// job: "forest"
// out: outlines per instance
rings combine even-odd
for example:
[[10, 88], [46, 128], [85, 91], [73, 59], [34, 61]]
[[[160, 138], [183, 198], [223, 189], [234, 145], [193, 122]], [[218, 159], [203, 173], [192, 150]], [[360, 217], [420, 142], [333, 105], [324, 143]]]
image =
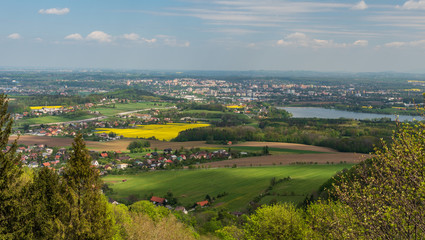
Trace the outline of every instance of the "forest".
[[302, 119], [291, 118], [287, 119], [268, 119], [260, 121], [258, 128], [251, 126], [219, 127], [212, 127], [192, 129], [181, 132], [173, 141], [196, 141], [203, 140], [212, 143], [224, 143], [228, 141], [236, 142], [251, 141], [283, 142], [296, 143], [321, 146], [332, 148], [344, 152], [354, 152], [367, 153], [372, 152], [375, 146], [380, 146], [381, 142], [380, 139], [391, 140], [392, 130], [396, 128], [397, 123], [389, 121], [388, 119], [366, 120], [334, 119]]

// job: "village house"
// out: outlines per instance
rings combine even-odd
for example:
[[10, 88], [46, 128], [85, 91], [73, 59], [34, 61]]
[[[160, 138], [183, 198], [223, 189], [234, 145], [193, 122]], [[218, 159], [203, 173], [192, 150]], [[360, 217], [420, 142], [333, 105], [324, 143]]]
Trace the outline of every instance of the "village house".
[[199, 202], [196, 203], [196, 204], [201, 207], [205, 207], [205, 206], [209, 205], [209, 201], [207, 200]]
[[150, 200], [153, 204], [158, 205], [163, 205], [168, 201], [164, 198], [154, 196], [152, 196]]
[[119, 163], [121, 164], [117, 164], [116, 167], [118, 169], [122, 169], [123, 170], [127, 168], [129, 164], [125, 163]]

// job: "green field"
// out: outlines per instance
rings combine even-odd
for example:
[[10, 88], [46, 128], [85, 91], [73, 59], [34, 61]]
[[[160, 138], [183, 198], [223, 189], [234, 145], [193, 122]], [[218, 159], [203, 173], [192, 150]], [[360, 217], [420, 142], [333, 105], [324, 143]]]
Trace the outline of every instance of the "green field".
[[[264, 167], [230, 168], [190, 170], [159, 171], [143, 173], [136, 175], [112, 175], [104, 177], [103, 180], [111, 186], [115, 193], [109, 196], [119, 201], [124, 199], [132, 195], [140, 199], [152, 193], [156, 196], [164, 196], [170, 189], [183, 206], [188, 206], [198, 201], [202, 201], [208, 193], [212, 198], [223, 192], [229, 192], [227, 196], [217, 199], [214, 205], [218, 205], [226, 207], [230, 210], [243, 210], [251, 200], [262, 192], [269, 186], [271, 178], [275, 177], [277, 179], [284, 178], [290, 176], [293, 180], [276, 185], [276, 188], [283, 189], [282, 193], [287, 192], [292, 196], [280, 197], [279, 200], [298, 203], [303, 200], [306, 195], [317, 189], [322, 184], [336, 173], [344, 168], [349, 168], [353, 165], [345, 164], [339, 164], [335, 165], [297, 165]], [[128, 180], [122, 183], [123, 178]]]
[[45, 116], [33, 118], [22, 119], [16, 122], [16, 126], [21, 126], [25, 124], [33, 125], [34, 124], [44, 124], [61, 122], [65, 122], [79, 120], [87, 119], [92, 118], [97, 116], [86, 113], [77, 117], [73, 117], [71, 118], [65, 115], [51, 116]]
[[94, 107], [90, 109], [93, 111], [97, 111], [106, 116], [113, 116], [119, 113], [124, 112], [130, 111], [147, 109], [156, 108], [161, 108], [166, 107], [170, 104], [164, 103], [145, 102], [141, 102], [139, 103], [131, 103], [125, 104], [117, 103], [114, 108], [110, 107], [105, 107], [99, 106], [101, 107]]

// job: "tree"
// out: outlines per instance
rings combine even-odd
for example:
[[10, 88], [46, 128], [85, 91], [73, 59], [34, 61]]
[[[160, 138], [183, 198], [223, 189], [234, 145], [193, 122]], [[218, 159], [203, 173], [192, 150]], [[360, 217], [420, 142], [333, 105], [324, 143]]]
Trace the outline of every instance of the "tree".
[[101, 183], [98, 170], [91, 167], [91, 158], [85, 146], [82, 135], [78, 134], [72, 143], [73, 151], [65, 169], [63, 178], [67, 185], [66, 194], [67, 201], [69, 204], [69, 210], [66, 217], [66, 230], [65, 237], [71, 239], [107, 239], [112, 237], [112, 220], [108, 214], [107, 207], [107, 202], [101, 193]]
[[382, 149], [375, 150], [375, 157], [366, 164], [358, 165], [354, 170], [354, 174], [347, 175], [341, 179], [340, 183], [334, 185], [334, 192], [340, 201], [353, 209], [353, 213], [358, 220], [360, 230], [357, 235], [372, 239], [425, 239], [425, 124], [421, 122], [416, 122], [412, 124], [403, 124], [394, 135], [391, 144], [383, 143]]
[[34, 178], [34, 182], [30, 187], [30, 193], [31, 205], [30, 214], [32, 222], [31, 222], [33, 238], [38, 239], [64, 239], [65, 227], [64, 217], [67, 213], [63, 210], [68, 210], [67, 203], [62, 195], [65, 191], [64, 189], [65, 185], [61, 183], [59, 175], [46, 167], [43, 167]]
[[304, 220], [300, 211], [296, 210], [294, 206], [290, 204], [277, 204], [272, 206], [264, 206], [256, 210], [255, 214], [251, 215], [248, 219], [244, 227], [246, 239], [306, 239], [309, 235], [308, 227]]
[[28, 227], [26, 205], [28, 207], [27, 200], [24, 196], [25, 192], [25, 182], [20, 180], [23, 172], [20, 166], [20, 155], [16, 153], [18, 145], [16, 140], [8, 147], [8, 142], [12, 129], [13, 120], [7, 111], [8, 107], [8, 103], [7, 96], [0, 94], [0, 239], [22, 239], [29, 238], [28, 233]]

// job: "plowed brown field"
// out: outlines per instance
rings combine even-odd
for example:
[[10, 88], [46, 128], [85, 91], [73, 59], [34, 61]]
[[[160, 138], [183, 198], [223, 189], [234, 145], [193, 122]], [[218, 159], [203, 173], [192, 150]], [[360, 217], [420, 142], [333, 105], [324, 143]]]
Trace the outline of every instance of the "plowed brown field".
[[255, 157], [243, 158], [231, 160], [227, 160], [214, 162], [204, 164], [202, 165], [213, 167], [211, 168], [220, 167], [232, 167], [235, 163], [238, 167], [243, 166], [255, 166], [278, 165], [285, 165], [299, 163], [328, 164], [338, 164], [342, 162], [347, 163], [351, 163], [355, 164], [361, 161], [371, 157], [371, 155], [364, 154], [350, 153], [344, 153], [337, 152], [333, 153], [311, 154], [290, 154], [274, 155]]

